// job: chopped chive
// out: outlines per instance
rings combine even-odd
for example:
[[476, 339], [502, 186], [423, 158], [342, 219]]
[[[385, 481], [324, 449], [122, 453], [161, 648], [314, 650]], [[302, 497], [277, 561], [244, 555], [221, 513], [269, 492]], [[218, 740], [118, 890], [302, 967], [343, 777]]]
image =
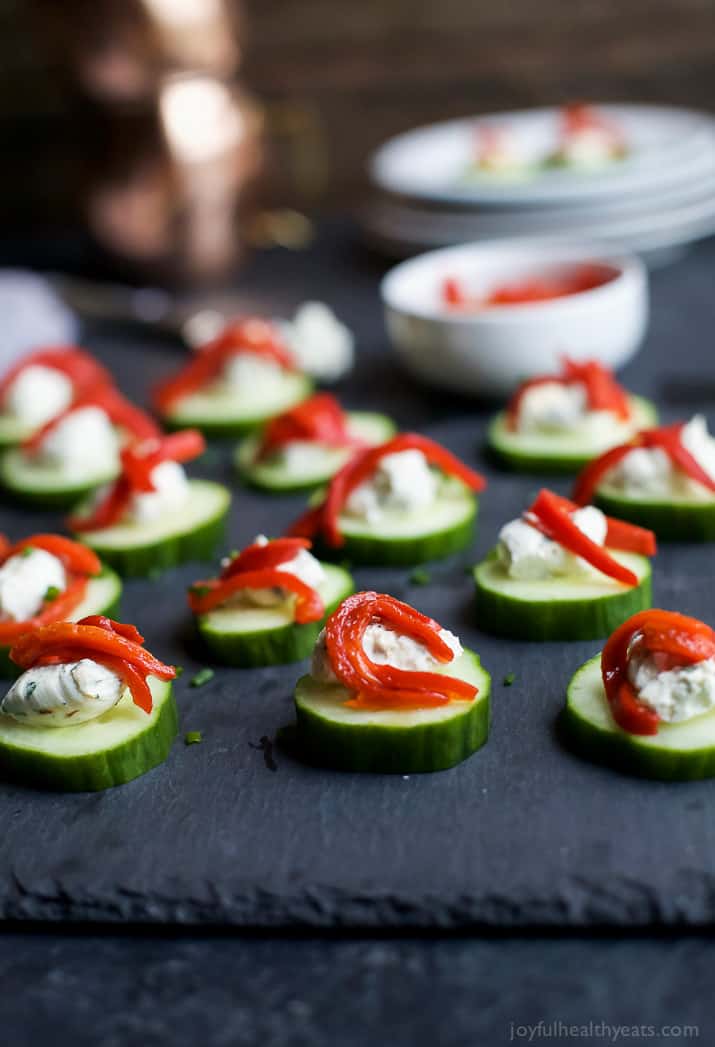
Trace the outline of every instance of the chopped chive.
[[174, 666], [175, 674], [175, 678], [179, 678], [184, 672], [184, 667], [179, 665], [175, 665], [177, 666]]
[[190, 686], [195, 687], [200, 687], [209, 682], [213, 678], [215, 674], [213, 669], [208, 667], [204, 667], [193, 676], [190, 682]]
[[50, 601], [56, 599], [60, 594], [62, 590], [56, 586], [49, 586], [46, 591], [44, 597], [44, 601]]
[[25, 558], [32, 555], [35, 550], [32, 546], [25, 546], [18, 555]]
[[411, 572], [409, 580], [414, 585], [421, 585], [419, 586], [428, 585], [431, 581], [431, 575], [425, 568], [417, 567]]
[[202, 731], [190, 731], [185, 734], [184, 740], [186, 745], [190, 745], [197, 744], [202, 742]]
[[511, 672], [504, 676], [503, 682], [503, 686], [510, 686], [514, 683], [515, 679], [515, 672]]

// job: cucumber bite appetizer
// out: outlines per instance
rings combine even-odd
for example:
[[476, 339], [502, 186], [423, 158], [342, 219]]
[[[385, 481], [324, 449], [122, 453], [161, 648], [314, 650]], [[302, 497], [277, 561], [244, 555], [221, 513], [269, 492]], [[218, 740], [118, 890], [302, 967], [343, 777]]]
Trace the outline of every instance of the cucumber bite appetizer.
[[590, 659], [575, 675], [569, 685], [563, 719], [564, 731], [584, 756], [647, 777], [668, 780], [690, 780], [715, 776], [715, 632], [701, 621], [673, 612], [653, 609], [635, 615], [620, 626], [608, 640], [601, 655]]
[[259, 433], [247, 435], [236, 450], [235, 462], [243, 478], [250, 483], [267, 491], [290, 491], [326, 483], [358, 449], [382, 443], [394, 434], [395, 426], [385, 415], [369, 412], [345, 412], [334, 396], [320, 392], [273, 419]]
[[497, 545], [475, 569], [477, 615], [480, 627], [490, 632], [526, 640], [583, 640], [604, 636], [631, 614], [651, 605], [651, 569], [648, 557], [656, 553], [655, 537], [650, 531], [607, 517], [595, 506], [582, 507], [543, 489], [525, 514], [502, 527]]
[[657, 421], [655, 408], [647, 400], [627, 394], [609, 370], [596, 361], [576, 362], [564, 357], [562, 370], [558, 374], [535, 377], [523, 383], [513, 396], [506, 409], [493, 419], [488, 430], [488, 446], [504, 465], [521, 471], [576, 471], [596, 456], [631, 437], [640, 429]]
[[176, 375], [160, 384], [154, 392], [154, 407], [168, 428], [195, 427], [210, 436], [233, 436], [260, 425], [307, 397], [311, 390], [311, 381], [299, 368], [276, 326], [257, 318], [250, 318], [230, 325], [215, 339], [197, 350], [192, 361]]
[[660, 538], [685, 541], [715, 541], [715, 439], [709, 435], [705, 417], [696, 414], [690, 421], [642, 431], [630, 441], [612, 449], [585, 468], [575, 485], [574, 498], [580, 505], [590, 500], [617, 516], [651, 528]]
[[71, 506], [86, 494], [117, 477], [120, 467], [120, 449], [125, 443], [159, 436], [160, 431], [154, 420], [128, 401], [112, 386], [103, 386], [83, 395], [43, 425], [19, 447], [6, 450], [0, 459], [0, 482], [13, 498], [42, 506]]
[[166, 759], [178, 727], [178, 717], [171, 686], [177, 671], [154, 657], [143, 648], [143, 638], [132, 625], [119, 624], [104, 616], [91, 615], [76, 623], [55, 622], [25, 634], [12, 647], [11, 658], [23, 672], [0, 702], [0, 775], [27, 785], [67, 791], [99, 790], [131, 781]]
[[556, 149], [546, 159], [547, 166], [567, 168], [577, 171], [587, 171], [601, 168], [623, 159], [628, 153], [628, 145], [622, 129], [606, 115], [593, 106], [581, 103], [572, 103], [561, 108], [560, 117], [559, 142]]
[[87, 615], [116, 613], [121, 595], [121, 582], [115, 573], [102, 565], [94, 552], [71, 539], [56, 534], [34, 534], [13, 544], [0, 535], [0, 675], [11, 676], [17, 675], [17, 667], [9, 659], [10, 648], [20, 638], [37, 628], [56, 621], [75, 621]]
[[88, 353], [76, 347], [53, 347], [38, 350], [26, 355], [11, 367], [0, 380], [0, 446], [15, 445], [28, 438], [39, 428], [82, 396], [99, 387], [113, 385], [112, 376]]
[[485, 480], [435, 441], [416, 433], [403, 433], [376, 447], [359, 451], [333, 478], [318, 500], [291, 528], [291, 534], [315, 539], [322, 549], [361, 563], [405, 565], [443, 557], [463, 548], [471, 541], [477, 510], [476, 492], [484, 488]]
[[310, 552], [311, 542], [300, 538], [280, 538], [270, 541], [260, 534], [249, 547], [225, 560], [218, 578], [198, 582], [189, 590], [189, 605], [195, 616], [200, 634], [207, 647], [218, 660], [230, 665], [245, 666], [275, 665], [302, 659], [309, 655], [325, 618], [354, 588], [352, 577], [343, 568], [319, 562]]
[[348, 597], [330, 616], [315, 645], [310, 673], [299, 680], [295, 692], [297, 748], [309, 761], [347, 771], [391, 772], [404, 774], [442, 770], [460, 763], [486, 743], [489, 727], [490, 676], [481, 666], [477, 654], [463, 648], [458, 638], [431, 619], [389, 595], [365, 591]]
[[187, 561], [209, 559], [223, 537], [224, 525], [230, 502], [230, 492], [222, 485], [208, 481], [188, 478], [181, 463], [197, 458], [205, 448], [204, 439], [197, 430], [186, 430], [169, 436], [152, 438], [123, 449], [120, 454], [121, 474], [114, 483], [101, 489], [69, 519], [69, 527], [106, 562], [126, 576], [147, 576]]

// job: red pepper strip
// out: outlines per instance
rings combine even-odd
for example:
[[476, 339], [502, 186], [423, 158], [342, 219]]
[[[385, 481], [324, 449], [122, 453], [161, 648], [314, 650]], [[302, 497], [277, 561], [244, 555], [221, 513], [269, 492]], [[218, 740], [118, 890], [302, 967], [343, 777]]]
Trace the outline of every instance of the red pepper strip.
[[127, 623], [120, 623], [113, 620], [104, 615], [89, 615], [81, 619], [81, 624], [87, 626], [87, 625], [96, 626], [117, 634], [134, 643], [141, 645], [144, 643], [144, 637], [134, 625]]
[[573, 499], [580, 507], [592, 502], [597, 488], [604, 476], [614, 468], [635, 448], [643, 445], [639, 434], [634, 439], [625, 444], [614, 447], [588, 464], [578, 476], [574, 486]]
[[603, 649], [601, 662], [604, 687], [614, 719], [623, 729], [635, 734], [652, 735], [657, 733], [660, 717], [640, 700], [627, 675], [629, 655], [635, 643], [648, 652], [666, 654], [672, 661], [672, 666], [695, 663], [715, 656], [715, 632], [703, 622], [677, 613], [654, 609], [641, 612], [628, 619], [612, 634]]
[[[605, 516], [608, 527], [605, 543], [606, 547], [623, 551], [633, 552], [646, 556], [654, 556], [657, 552], [656, 536], [652, 531], [626, 522], [621, 520]], [[553, 492], [549, 492], [555, 504], [559, 506], [562, 510], [570, 514], [574, 512], [579, 508], [578, 504]]]
[[69, 529], [75, 532], [86, 532], [103, 529], [113, 525], [124, 513], [131, 498], [132, 489], [126, 477], [121, 476], [111, 487], [106, 497], [96, 505], [88, 515], [75, 515], [68, 517], [67, 522]]
[[611, 411], [624, 421], [632, 415], [627, 394], [617, 382], [611, 372], [597, 361], [576, 362], [565, 356], [562, 361], [561, 371], [554, 375], [537, 376], [524, 382], [517, 390], [507, 405], [506, 412], [508, 427], [515, 430], [523, 399], [531, 389], [544, 384], [555, 383], [566, 386], [580, 382], [585, 388], [589, 411], [606, 410]]
[[559, 504], [559, 498], [547, 490], [542, 489], [527, 514], [543, 525], [549, 538], [557, 542], [569, 551], [585, 560], [604, 574], [628, 586], [636, 586], [639, 580], [634, 573], [616, 560], [601, 546], [594, 542], [583, 533], [572, 519], [568, 511]]
[[44, 366], [61, 372], [72, 381], [76, 397], [100, 386], [113, 386], [113, 379], [109, 372], [88, 353], [72, 346], [40, 349], [25, 356], [9, 369], [0, 380], [0, 402], [4, 399], [10, 386], [23, 370], [30, 366]]
[[296, 364], [290, 352], [274, 326], [257, 318], [249, 318], [230, 325], [216, 338], [199, 349], [190, 363], [173, 377], [159, 384], [154, 391], [153, 400], [155, 407], [162, 412], [166, 411], [178, 400], [205, 386], [218, 377], [228, 359], [243, 352], [260, 355], [279, 363], [285, 370], [296, 370]]
[[35, 534], [22, 539], [13, 545], [8, 546], [0, 552], [0, 563], [4, 563], [10, 556], [16, 555], [27, 547], [42, 549], [60, 559], [66, 569], [76, 574], [97, 575], [101, 572], [101, 562], [95, 553], [85, 546], [63, 536], [52, 534]]
[[236, 592], [246, 589], [258, 590], [278, 587], [296, 595], [294, 618], [297, 623], [301, 624], [320, 620], [325, 612], [324, 603], [317, 591], [288, 571], [282, 571], [276, 568], [265, 568], [257, 570], [245, 571], [223, 578], [199, 582], [189, 591], [188, 598], [190, 608], [196, 614], [204, 614], [223, 603]]
[[485, 479], [465, 465], [453, 454], [431, 439], [416, 433], [403, 433], [376, 447], [368, 448], [360, 452], [335, 475], [328, 486], [325, 499], [318, 511], [305, 514], [289, 529], [289, 534], [310, 537], [321, 531], [327, 544], [336, 548], [345, 542], [339, 529], [338, 517], [350, 493], [374, 473], [384, 456], [410, 449], [421, 450], [429, 464], [460, 480], [474, 491], [481, 491], [486, 485]]
[[290, 525], [286, 532], [286, 536], [291, 537], [299, 537], [311, 539], [320, 533], [323, 521], [324, 505], [322, 504], [307, 510]]
[[0, 534], [0, 563], [4, 562], [7, 557], [12, 546], [12, 544], [5, 534]]
[[35, 452], [39, 450], [49, 434], [55, 430], [69, 415], [85, 407], [94, 406], [103, 410], [112, 424], [126, 431], [131, 437], [141, 440], [161, 436], [161, 431], [155, 422], [146, 413], [126, 399], [119, 391], [111, 387], [99, 387], [78, 398], [67, 408], [51, 419], [30, 436], [22, 445], [27, 452]]
[[85, 597], [88, 581], [86, 575], [70, 580], [65, 589], [52, 600], [47, 602], [39, 612], [31, 618], [24, 621], [0, 621], [0, 644], [7, 646], [19, 640], [29, 632], [48, 625], [54, 622], [60, 622], [66, 619], [82, 602]]
[[443, 663], [451, 662], [455, 655], [440, 636], [440, 627], [437, 622], [390, 596], [373, 592], [363, 592], [348, 597], [326, 621], [325, 636], [328, 658], [338, 680], [355, 695], [345, 703], [352, 708], [374, 709], [435, 707], [447, 704], [453, 699], [472, 701], [479, 690], [465, 681], [432, 672], [415, 672], [373, 662], [364, 651], [363, 641], [366, 629], [371, 623], [381, 623], [423, 644], [434, 658]]
[[309, 540], [297, 537], [284, 537], [271, 540], [266, 545], [252, 544], [232, 558], [222, 571], [220, 576], [222, 580], [242, 572], [276, 567], [293, 559], [301, 549], [310, 549], [312, 544]]
[[352, 446], [364, 446], [364, 441], [350, 435], [347, 425], [349, 419], [334, 396], [327, 393], [321, 393], [313, 396], [285, 412], [269, 422], [263, 431], [255, 460], [260, 460], [274, 451], [294, 441], [312, 441], [333, 447]]
[[465, 293], [461, 283], [455, 278], [449, 277], [444, 279], [442, 286], [442, 298], [444, 303], [449, 306], [455, 308], [460, 308], [470, 304], [478, 304], [476, 303], [470, 303], [470, 299]]
[[673, 464], [691, 478], [712, 492], [715, 492], [715, 482], [682, 443], [681, 435], [685, 423], [677, 423], [673, 425], [646, 430], [642, 434], [644, 446], [649, 447], [659, 447], [667, 453]]

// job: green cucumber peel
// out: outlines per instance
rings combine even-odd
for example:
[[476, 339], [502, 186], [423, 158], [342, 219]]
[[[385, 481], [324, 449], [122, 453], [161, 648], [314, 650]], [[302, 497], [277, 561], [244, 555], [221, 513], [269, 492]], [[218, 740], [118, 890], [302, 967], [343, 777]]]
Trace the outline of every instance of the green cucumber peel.
[[305, 399], [311, 394], [313, 387], [311, 380], [304, 374], [293, 372], [283, 372], [279, 378], [273, 394], [261, 401], [249, 390], [241, 394], [229, 389], [198, 391], [182, 398], [169, 410], [162, 414], [162, 420], [168, 429], [199, 428], [207, 437], [235, 437], [250, 431]]
[[12, 448], [3, 452], [0, 458], [0, 486], [15, 499], [29, 505], [35, 505], [45, 508], [69, 508], [102, 485], [112, 482], [118, 474], [118, 466], [91, 473], [81, 477], [49, 465], [45, 465], [28, 456], [19, 448]]
[[701, 500], [675, 499], [671, 500], [628, 497], [615, 488], [604, 484], [597, 489], [593, 502], [607, 514], [652, 530], [659, 539], [666, 541], [695, 542], [715, 542], [715, 497]]

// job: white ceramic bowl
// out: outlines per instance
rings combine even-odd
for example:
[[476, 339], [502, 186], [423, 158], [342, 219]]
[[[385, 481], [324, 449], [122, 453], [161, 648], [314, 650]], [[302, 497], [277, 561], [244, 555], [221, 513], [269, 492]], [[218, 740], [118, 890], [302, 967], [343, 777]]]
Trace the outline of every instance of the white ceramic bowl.
[[[429, 252], [395, 266], [383, 279], [381, 289], [389, 337], [406, 368], [415, 376], [431, 385], [473, 395], [498, 396], [509, 394], [525, 378], [556, 370], [564, 353], [577, 360], [593, 358], [616, 370], [636, 353], [645, 333], [648, 316], [648, 294], [646, 269], [638, 257], [589, 242], [577, 243], [530, 239], [465, 245]], [[517, 282], [581, 263], [597, 263], [613, 269], [613, 278], [596, 288], [544, 302], [495, 307], [472, 313], [451, 312], [440, 303], [442, 282], [450, 275], [481, 295], [498, 284]]]

